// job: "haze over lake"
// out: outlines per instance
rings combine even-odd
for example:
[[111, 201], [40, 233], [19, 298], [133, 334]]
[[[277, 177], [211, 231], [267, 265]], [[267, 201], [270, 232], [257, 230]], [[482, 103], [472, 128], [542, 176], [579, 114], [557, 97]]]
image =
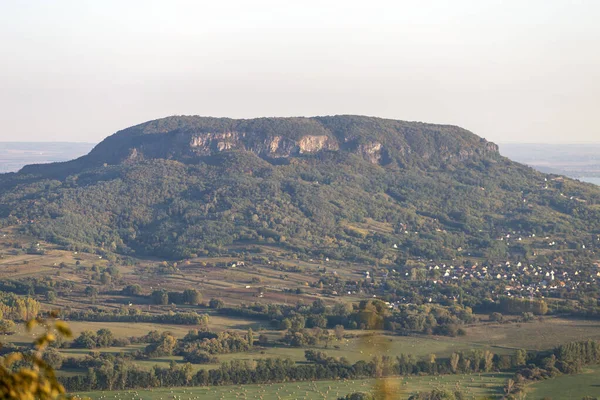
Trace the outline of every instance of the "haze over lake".
[[578, 179], [581, 180], [581, 181], [595, 184], [600, 186], [600, 177], [583, 177]]

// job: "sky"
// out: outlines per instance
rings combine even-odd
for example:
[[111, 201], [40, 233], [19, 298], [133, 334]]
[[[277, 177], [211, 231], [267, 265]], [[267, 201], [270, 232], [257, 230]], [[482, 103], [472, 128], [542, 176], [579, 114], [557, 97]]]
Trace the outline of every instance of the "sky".
[[313, 1], [217, 0], [205, 1], [101, 0], [0, 0], [0, 141], [64, 141], [97, 142], [116, 131], [149, 120], [172, 115], [196, 115], [238, 118], [351, 114], [458, 125], [494, 142], [569, 143], [600, 142], [600, 0], [477, 0]]

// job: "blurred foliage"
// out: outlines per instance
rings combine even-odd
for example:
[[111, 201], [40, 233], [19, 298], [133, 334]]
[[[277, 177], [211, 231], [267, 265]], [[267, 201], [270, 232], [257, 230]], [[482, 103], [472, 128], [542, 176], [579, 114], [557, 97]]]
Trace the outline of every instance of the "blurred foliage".
[[64, 388], [59, 382], [52, 367], [43, 356], [49, 345], [56, 341], [58, 335], [62, 337], [70, 338], [72, 334], [67, 324], [61, 321], [49, 321], [39, 318], [28, 321], [26, 327], [29, 332], [36, 326], [42, 326], [46, 331], [34, 341], [34, 352], [14, 352], [6, 355], [0, 359], [0, 397], [4, 399], [27, 400], [46, 400], [62, 398], [66, 398]]

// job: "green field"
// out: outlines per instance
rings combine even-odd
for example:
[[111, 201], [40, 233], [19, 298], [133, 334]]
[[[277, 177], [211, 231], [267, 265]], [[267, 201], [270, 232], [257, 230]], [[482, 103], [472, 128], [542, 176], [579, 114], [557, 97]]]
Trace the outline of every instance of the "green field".
[[[305, 362], [304, 352], [308, 348], [316, 349], [326, 352], [329, 356], [346, 358], [351, 362], [371, 359], [377, 355], [391, 355], [410, 354], [422, 359], [433, 353], [440, 357], [448, 357], [454, 352], [468, 352], [474, 349], [489, 350], [497, 354], [512, 354], [516, 348], [525, 348], [530, 350], [551, 348], [561, 342], [600, 338], [599, 324], [593, 321], [573, 320], [554, 318], [548, 318], [543, 322], [535, 322], [519, 324], [490, 324], [474, 326], [467, 329], [469, 335], [461, 337], [423, 336], [395, 336], [379, 332], [374, 336], [361, 336], [374, 331], [346, 331], [350, 335], [358, 335], [363, 337], [350, 337], [317, 347], [297, 348], [277, 345], [277, 340], [281, 335], [281, 331], [260, 331], [268, 336], [273, 345], [257, 347], [251, 352], [223, 354], [218, 355], [219, 361], [224, 362], [234, 360], [250, 360], [266, 358], [287, 358], [297, 362]], [[143, 323], [117, 323], [83, 322], [73, 321], [69, 323], [76, 337], [83, 330], [97, 330], [101, 328], [108, 328], [118, 337], [141, 336], [152, 330], [170, 331], [178, 338], [182, 337], [193, 327], [189, 326]], [[223, 316], [211, 316], [209, 325], [211, 330], [219, 331], [231, 327], [244, 331], [249, 327], [255, 328], [260, 323], [249, 319], [231, 318]], [[172, 361], [183, 364], [183, 358], [179, 356], [170, 356], [136, 361], [136, 364], [149, 368], [157, 364], [166, 365]], [[6, 337], [7, 341], [18, 343], [29, 343], [33, 337], [33, 333], [26, 333], [22, 326], [18, 326], [17, 334]], [[114, 353], [142, 350], [147, 344], [138, 344], [127, 346], [96, 349], [96, 351]], [[67, 356], [82, 356], [92, 351], [87, 349], [60, 349]], [[217, 363], [206, 365], [194, 365], [194, 370], [219, 367]]]
[[582, 374], [562, 376], [556, 378], [535, 383], [528, 387], [528, 398], [537, 400], [546, 398], [555, 400], [562, 399], [580, 399], [586, 396], [592, 396], [596, 397], [600, 396], [600, 366], [592, 368], [585, 368]]
[[[89, 397], [94, 400], [105, 398], [120, 399], [150, 399], [154, 400], [179, 398], [183, 400], [204, 398], [228, 400], [232, 399], [260, 399], [264, 400], [293, 399], [315, 399], [334, 400], [341, 396], [358, 391], [371, 392], [376, 381], [372, 380], [336, 381], [326, 381], [236, 386], [183, 388], [82, 393], [78, 395]], [[416, 392], [437, 389], [455, 390], [458, 386], [466, 394], [468, 399], [474, 399], [486, 396], [500, 397], [503, 384], [509, 376], [505, 374], [484, 374], [480, 375], [454, 375], [450, 376], [393, 378], [393, 385], [396, 389], [398, 399], [403, 399]]]
[[491, 324], [474, 326], [467, 329], [467, 336], [461, 339], [467, 341], [478, 344], [508, 348], [508, 349], [523, 348], [529, 350], [541, 350], [550, 349], [564, 343], [591, 339], [600, 341], [600, 322], [591, 320], [558, 318], [554, 317], [546, 317], [540, 322], [536, 321], [527, 323]]
[[[360, 360], [369, 360], [378, 355], [391, 355], [410, 354], [420, 358], [424, 358], [433, 353], [440, 357], [448, 357], [454, 352], [468, 352], [473, 349], [486, 349], [501, 354], [507, 354], [513, 352], [510, 350], [467, 342], [445, 337], [424, 337], [380, 335], [374, 336], [366, 336], [362, 338], [352, 338], [334, 342], [327, 347], [321, 346], [312, 348], [326, 352], [329, 356], [346, 358], [353, 363]], [[252, 351], [241, 353], [220, 354], [218, 357], [220, 362], [225, 362], [233, 360], [251, 360], [267, 358], [287, 358], [297, 362], [305, 362], [305, 350], [311, 347], [301, 348], [278, 346], [269, 346], [262, 348], [257, 348]], [[183, 356], [171, 356], [135, 361], [135, 364], [149, 368], [158, 364], [168, 364], [172, 361], [183, 363]], [[143, 349], [147, 344], [136, 344], [131, 346], [96, 349], [96, 351], [110, 353], [129, 352]], [[60, 349], [65, 356], [76, 357], [87, 355], [93, 350], [85, 349]], [[217, 368], [219, 364], [193, 365], [195, 371], [202, 368]], [[274, 340], [278, 337], [278, 332], [271, 332], [269, 336]], [[112, 330], [114, 323], [106, 323], [105, 326]], [[179, 337], [186, 332], [176, 331]], [[156, 329], [161, 327], [146, 323]], [[132, 324], [135, 329], [137, 324]]]

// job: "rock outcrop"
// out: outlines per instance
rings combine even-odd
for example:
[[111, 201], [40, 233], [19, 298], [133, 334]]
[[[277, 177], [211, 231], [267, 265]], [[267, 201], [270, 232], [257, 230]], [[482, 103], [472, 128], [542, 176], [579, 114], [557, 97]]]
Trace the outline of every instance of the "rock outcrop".
[[[369, 117], [351, 116], [318, 117], [310, 118], [266, 118], [246, 120], [181, 116], [165, 118], [145, 123], [120, 131], [106, 139], [92, 150], [90, 154], [75, 161], [55, 166], [62, 171], [74, 167], [137, 162], [146, 159], [169, 159], [188, 162], [226, 152], [236, 151], [249, 152], [268, 160], [295, 157], [305, 157], [324, 152], [342, 152], [356, 154], [374, 164], [385, 165], [395, 160], [401, 165], [416, 165], [449, 162], [463, 162], [475, 157], [498, 156], [498, 147], [459, 127], [390, 120]], [[23, 172], [41, 173], [49, 167], [27, 166]]]

